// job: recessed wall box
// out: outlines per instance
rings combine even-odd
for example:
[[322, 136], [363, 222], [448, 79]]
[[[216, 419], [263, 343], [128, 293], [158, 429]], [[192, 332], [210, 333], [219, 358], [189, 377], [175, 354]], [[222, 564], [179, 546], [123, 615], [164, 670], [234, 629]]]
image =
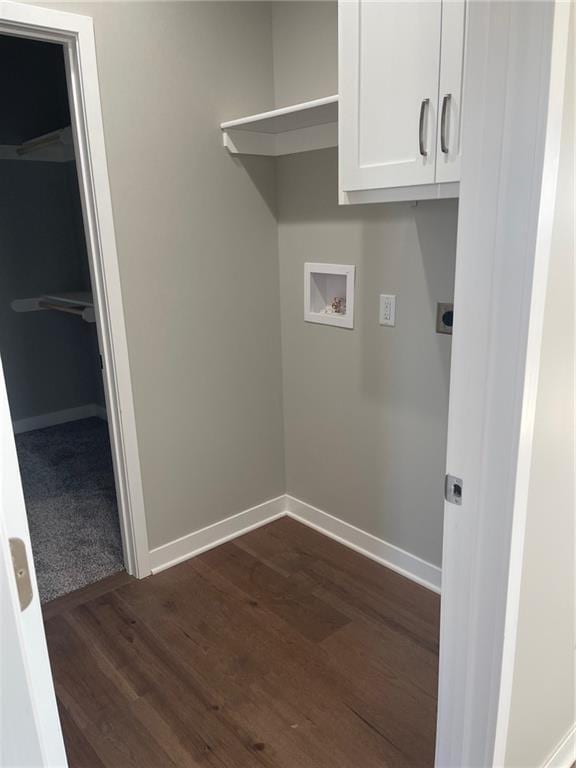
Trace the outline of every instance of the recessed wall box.
[[308, 322], [333, 325], [352, 329], [354, 325], [354, 306], [355, 266], [351, 265], [314, 263], [304, 263], [304, 319]]

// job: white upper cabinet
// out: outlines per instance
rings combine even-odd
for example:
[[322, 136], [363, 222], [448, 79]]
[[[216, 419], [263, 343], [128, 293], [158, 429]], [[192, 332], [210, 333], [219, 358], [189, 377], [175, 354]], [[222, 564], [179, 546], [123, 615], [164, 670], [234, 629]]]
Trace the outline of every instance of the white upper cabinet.
[[[339, 148], [341, 193], [351, 193], [426, 185], [426, 197], [436, 196], [435, 185], [440, 182], [459, 181], [460, 125], [465, 6], [463, 0], [426, 0], [422, 2], [378, 0], [339, 0]], [[409, 198], [417, 198], [418, 192], [413, 191]]]
[[458, 182], [460, 178], [460, 144], [462, 108], [464, 50], [466, 9], [465, 3], [452, 0], [446, 0], [442, 5], [442, 36], [440, 66], [440, 83], [438, 109], [437, 147], [436, 158], [436, 182]]

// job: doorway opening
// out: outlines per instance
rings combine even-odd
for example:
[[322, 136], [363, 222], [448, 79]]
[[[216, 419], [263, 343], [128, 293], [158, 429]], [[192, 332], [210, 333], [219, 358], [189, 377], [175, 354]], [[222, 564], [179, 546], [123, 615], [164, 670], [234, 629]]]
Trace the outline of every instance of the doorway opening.
[[[0, 125], [0, 184], [2, 247], [0, 254], [1, 296], [0, 345], [41, 602], [46, 602], [126, 569], [130, 574], [145, 575], [147, 564], [138, 558], [137, 523], [143, 524], [138, 458], [126, 450], [126, 425], [120, 416], [117, 366], [123, 339], [114, 345], [105, 281], [90, 230], [90, 206], [77, 107], [74, 103], [69, 51], [64, 44], [0, 33], [0, 60], [5, 77], [4, 103]], [[140, 553], [148, 549], [141, 532]], [[135, 507], [140, 507], [140, 520], [135, 520]]]
[[124, 562], [92, 286], [75, 161], [63, 48], [59, 44], [1, 35], [0, 54], [6, 85], [0, 136], [2, 151], [0, 186], [3, 247], [0, 252], [2, 307], [0, 343], [41, 600], [45, 602], [124, 569]]

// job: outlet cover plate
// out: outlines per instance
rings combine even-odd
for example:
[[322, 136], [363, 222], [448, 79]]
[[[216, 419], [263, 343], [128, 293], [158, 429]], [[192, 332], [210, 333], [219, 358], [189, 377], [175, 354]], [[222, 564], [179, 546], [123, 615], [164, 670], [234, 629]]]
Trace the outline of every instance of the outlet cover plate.
[[379, 324], [385, 326], [395, 326], [396, 314], [396, 295], [380, 295], [379, 316]]

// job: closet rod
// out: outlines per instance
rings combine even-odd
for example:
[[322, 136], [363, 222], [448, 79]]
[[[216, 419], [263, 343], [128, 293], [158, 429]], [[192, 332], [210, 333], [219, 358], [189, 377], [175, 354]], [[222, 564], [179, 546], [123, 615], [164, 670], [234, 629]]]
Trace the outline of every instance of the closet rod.
[[86, 322], [93, 323], [96, 321], [93, 298], [91, 292], [87, 291], [77, 291], [75, 292], [65, 292], [45, 295], [33, 298], [15, 299], [11, 302], [11, 306], [14, 311], [20, 313], [24, 313], [45, 310], [62, 312], [80, 317]]
[[70, 307], [59, 304], [49, 302], [47, 301], [41, 300], [38, 302], [38, 306], [43, 309], [55, 310], [79, 316], [84, 316], [84, 310], [78, 308]]

